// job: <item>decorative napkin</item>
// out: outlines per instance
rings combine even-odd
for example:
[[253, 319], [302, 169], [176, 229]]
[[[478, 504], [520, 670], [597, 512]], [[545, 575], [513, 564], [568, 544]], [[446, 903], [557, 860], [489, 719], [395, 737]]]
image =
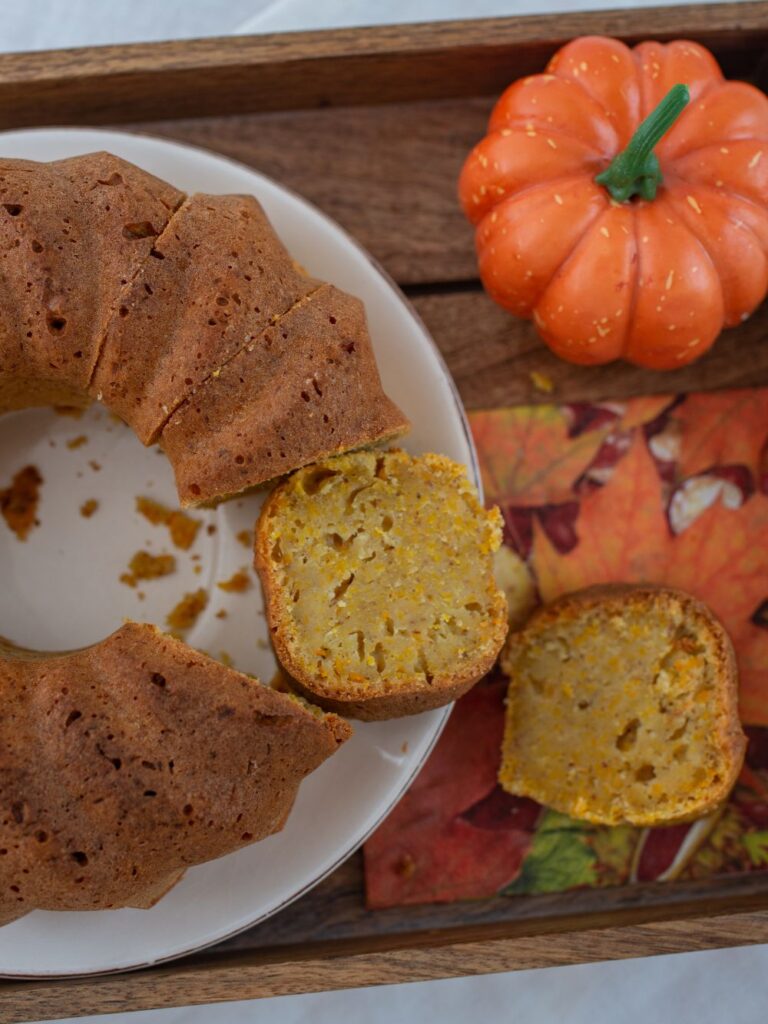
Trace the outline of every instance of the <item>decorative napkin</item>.
[[569, 890], [578, 887], [613, 886], [666, 878], [695, 878], [768, 869], [768, 388], [633, 399], [628, 401], [491, 410], [470, 414], [488, 504], [499, 504], [505, 523], [505, 544], [527, 561], [542, 601], [591, 584], [616, 581], [655, 581], [683, 588], [709, 604], [731, 634], [739, 662], [741, 715], [750, 738], [745, 767], [727, 805], [700, 822], [664, 828], [602, 827], [572, 820], [526, 799], [509, 796], [497, 784], [506, 682], [497, 670], [458, 702], [439, 742], [413, 786], [365, 847], [367, 899], [373, 907]]

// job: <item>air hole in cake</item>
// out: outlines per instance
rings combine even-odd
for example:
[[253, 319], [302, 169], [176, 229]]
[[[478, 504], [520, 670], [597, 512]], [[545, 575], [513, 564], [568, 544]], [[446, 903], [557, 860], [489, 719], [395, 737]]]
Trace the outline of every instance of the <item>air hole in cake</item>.
[[432, 684], [434, 677], [429, 668], [424, 649], [419, 647], [415, 670], [424, 675], [426, 683], [430, 686]]
[[149, 296], [154, 294], [154, 290], [153, 289], [149, 283], [145, 283], [144, 288], [146, 292]]
[[226, 306], [230, 303], [227, 297], [223, 295], [219, 295], [216, 300], [217, 305], [222, 306]]
[[684, 760], [688, 751], [688, 744], [680, 744], [675, 748], [673, 752], [673, 756], [675, 760], [679, 762]]
[[381, 528], [384, 532], [388, 532], [393, 528], [394, 522], [392, 516], [387, 514], [383, 516], [381, 523]]
[[674, 741], [681, 738], [687, 730], [688, 724], [687, 718], [686, 721], [672, 733], [671, 733], [669, 737], [670, 741]]
[[273, 562], [280, 563], [283, 561], [283, 553], [279, 537], [273, 545], [271, 552], [271, 558]]
[[358, 659], [362, 662], [365, 658], [366, 651], [365, 648], [365, 639], [363, 631], [355, 631]]
[[254, 838], [253, 837], [252, 833], [248, 832], [244, 832], [241, 837], [242, 841], [246, 842], [250, 841]]
[[385, 670], [386, 664], [386, 660], [383, 647], [381, 643], [377, 642], [374, 648], [373, 656], [375, 661], [377, 671], [382, 672]]
[[154, 797], [157, 795], [156, 791], [151, 789], [148, 789], [144, 791], [143, 795], [146, 797]]
[[635, 718], [627, 723], [622, 732], [617, 738], [615, 742], [616, 748], [623, 752], [629, 750], [635, 745], [639, 728], [641, 724], [639, 719]]
[[37, 240], [33, 240], [31, 244], [32, 250], [36, 253], [40, 253], [44, 251], [43, 245]]
[[200, 486], [193, 482], [190, 486], [190, 490], [193, 495], [199, 496], [201, 492]]
[[355, 352], [355, 342], [349, 342], [342, 347], [349, 355]]
[[120, 770], [122, 766], [122, 760], [118, 757], [109, 759], [113, 765], [116, 770]]
[[384, 480], [387, 479], [385, 460], [385, 456], [380, 456], [376, 458], [375, 473], [375, 478]]
[[313, 376], [312, 381], [313, 387], [317, 395], [321, 397], [323, 393], [316, 379]]
[[193, 805], [189, 804], [185, 804], [182, 810], [185, 816], [190, 816], [193, 812]]
[[328, 469], [319, 469], [304, 474], [302, 482], [303, 488], [306, 494], [311, 495], [317, 494], [327, 482], [338, 475], [336, 471]]
[[11, 816], [16, 824], [22, 824], [25, 816], [24, 811], [24, 806], [20, 801], [16, 801], [11, 804]]
[[208, 323], [209, 326], [216, 326], [217, 321], [213, 318], [209, 318]]
[[15, 217], [20, 215], [23, 210], [23, 206], [16, 204], [2, 204], [5, 209], [10, 216]]
[[59, 333], [66, 327], [67, 319], [57, 313], [49, 311], [46, 317], [46, 321], [48, 329], [51, 333]]
[[653, 766], [647, 763], [640, 766], [635, 773], [635, 777], [639, 783], [647, 783], [653, 780], [656, 776], [656, 772]]
[[162, 688], [166, 686], [166, 678], [162, 674], [157, 672], [153, 672], [150, 677], [151, 682], [155, 685]]
[[479, 602], [472, 601], [465, 604], [464, 607], [465, 610], [476, 613], [481, 611], [482, 607]]
[[341, 535], [336, 532], [326, 535], [326, 542], [330, 548], [332, 546], [336, 551], [344, 550], [347, 545]]
[[71, 853], [71, 857], [78, 865], [82, 866], [86, 866], [88, 863], [88, 857], [86, 853], [82, 851], [75, 851]]
[[334, 325], [337, 323], [337, 319], [333, 316], [329, 316], [329, 320], [330, 324]]
[[[352, 573], [333, 588], [333, 595], [332, 604], [336, 604], [345, 594], [355, 579], [355, 575], [353, 571]], [[360, 641], [358, 638], [358, 645]]]
[[129, 309], [124, 305], [119, 306], [119, 313], [120, 317], [124, 318], [129, 315]]
[[245, 461], [245, 457], [241, 455], [237, 455], [234, 460], [237, 465], [243, 465]]
[[309, 402], [310, 398], [309, 394], [305, 391], [301, 391], [301, 397], [305, 402]]
[[48, 833], [43, 830], [39, 830], [35, 832], [35, 838], [39, 843], [43, 843], [47, 842], [48, 838]]
[[78, 719], [82, 717], [82, 713], [78, 710], [73, 710], [67, 717], [65, 724], [65, 728], [67, 728], [72, 724]]

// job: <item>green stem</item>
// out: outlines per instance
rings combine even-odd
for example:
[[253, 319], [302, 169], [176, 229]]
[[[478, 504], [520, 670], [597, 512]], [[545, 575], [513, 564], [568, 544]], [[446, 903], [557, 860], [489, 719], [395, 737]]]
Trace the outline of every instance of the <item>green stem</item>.
[[608, 168], [595, 177], [596, 182], [605, 186], [615, 201], [624, 203], [636, 195], [646, 200], [654, 199], [662, 177], [658, 160], [653, 150], [658, 143], [675, 122], [690, 99], [689, 88], [683, 84], [675, 84], [658, 105], [638, 127], [626, 148], [614, 158]]

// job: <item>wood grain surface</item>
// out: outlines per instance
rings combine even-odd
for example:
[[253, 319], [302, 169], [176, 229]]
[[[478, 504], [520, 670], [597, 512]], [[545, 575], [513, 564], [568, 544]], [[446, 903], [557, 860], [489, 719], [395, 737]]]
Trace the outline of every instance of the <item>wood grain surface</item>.
[[[709, 43], [731, 73], [768, 83], [768, 3], [744, 3], [418, 26], [146, 45], [0, 57], [0, 116], [2, 125], [105, 122], [208, 148], [262, 171], [308, 197], [360, 240], [402, 287], [433, 334], [469, 408], [547, 401], [618, 399], [637, 394], [768, 384], [768, 306], [722, 338], [702, 361], [673, 373], [657, 374], [620, 364], [585, 370], [559, 361], [538, 341], [529, 324], [511, 318], [484, 295], [477, 280], [472, 235], [456, 204], [456, 179], [465, 153], [482, 134], [493, 97], [512, 77], [537, 69], [563, 40], [584, 32], [664, 38], [685, 35]], [[368, 912], [363, 901], [362, 860], [358, 853], [308, 895], [273, 918], [197, 956], [130, 975], [57, 982], [0, 982], [0, 1022], [11, 1022], [394, 982], [768, 941], [768, 877], [758, 874], [691, 883], [660, 884]], [[550, 379], [551, 395], [536, 385], [533, 371]]]
[[148, 972], [36, 984], [6, 983], [0, 990], [0, 1007], [4, 1024], [51, 1018], [258, 998], [356, 987], [420, 981], [589, 962], [753, 944], [768, 941], [768, 912], [647, 922], [618, 927], [599, 922], [577, 931], [540, 929], [537, 933], [501, 938], [458, 939], [438, 933], [413, 937], [409, 942], [382, 940], [363, 951], [355, 941], [230, 954], [210, 963], [189, 959]]
[[497, 19], [269, 35], [116, 46], [0, 56], [0, 124], [5, 127], [35, 124], [94, 123], [343, 105], [367, 105], [406, 100], [490, 94], [499, 91], [512, 77], [538, 70], [559, 45], [577, 35], [599, 33], [620, 36], [631, 42], [650, 36], [662, 39], [684, 36], [700, 40], [715, 49], [726, 70], [749, 75], [764, 54], [768, 28], [765, 2], [745, 2], [638, 10], [579, 12], [511, 19]]

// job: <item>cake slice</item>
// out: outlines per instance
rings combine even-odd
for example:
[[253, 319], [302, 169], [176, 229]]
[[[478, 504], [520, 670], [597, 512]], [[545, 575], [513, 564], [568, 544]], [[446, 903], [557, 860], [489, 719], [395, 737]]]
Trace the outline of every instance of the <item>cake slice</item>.
[[296, 268], [257, 200], [249, 195], [195, 195], [186, 200], [159, 239], [127, 292], [121, 298], [119, 309], [109, 325], [99, 362], [89, 392], [132, 426], [143, 444], [155, 443], [166, 421], [186, 397], [272, 323], [320, 284]]
[[35, 909], [82, 910], [151, 906], [189, 867], [220, 856], [279, 831], [284, 825], [302, 779], [336, 751], [351, 733], [346, 722], [274, 691], [145, 624], [127, 623], [111, 636], [92, 647], [60, 655], [25, 651], [0, 642], [0, 806], [0, 925]]
[[383, 391], [366, 322], [365, 310], [361, 301], [326, 283], [301, 301], [212, 376], [170, 419], [161, 435], [161, 444], [173, 467], [181, 505], [200, 504], [234, 494], [336, 453], [372, 444], [404, 433], [410, 424]]
[[463, 467], [440, 455], [413, 456], [395, 451], [348, 454], [301, 469], [275, 489], [263, 507], [256, 534], [255, 563], [265, 592], [267, 617], [278, 658], [301, 692], [324, 708], [362, 719], [382, 719], [411, 714], [447, 704], [462, 695], [492, 667], [507, 634], [506, 602], [494, 579], [493, 556], [501, 543], [500, 512], [483, 509]]
[[510, 679], [499, 782], [510, 793], [534, 799], [572, 817], [605, 824], [664, 825], [702, 817], [725, 800], [741, 768], [746, 743], [738, 718], [736, 665], [731, 643], [721, 624], [703, 604], [687, 594], [664, 587], [615, 585], [592, 588], [561, 598], [535, 612], [522, 630], [511, 634], [501, 662]]
[[54, 403], [82, 405], [98, 356], [107, 322], [116, 309], [121, 291], [132, 279], [184, 196], [180, 191], [130, 163], [108, 153], [100, 152], [47, 163], [7, 159], [0, 159], [0, 304], [4, 312], [0, 326], [0, 411]]

